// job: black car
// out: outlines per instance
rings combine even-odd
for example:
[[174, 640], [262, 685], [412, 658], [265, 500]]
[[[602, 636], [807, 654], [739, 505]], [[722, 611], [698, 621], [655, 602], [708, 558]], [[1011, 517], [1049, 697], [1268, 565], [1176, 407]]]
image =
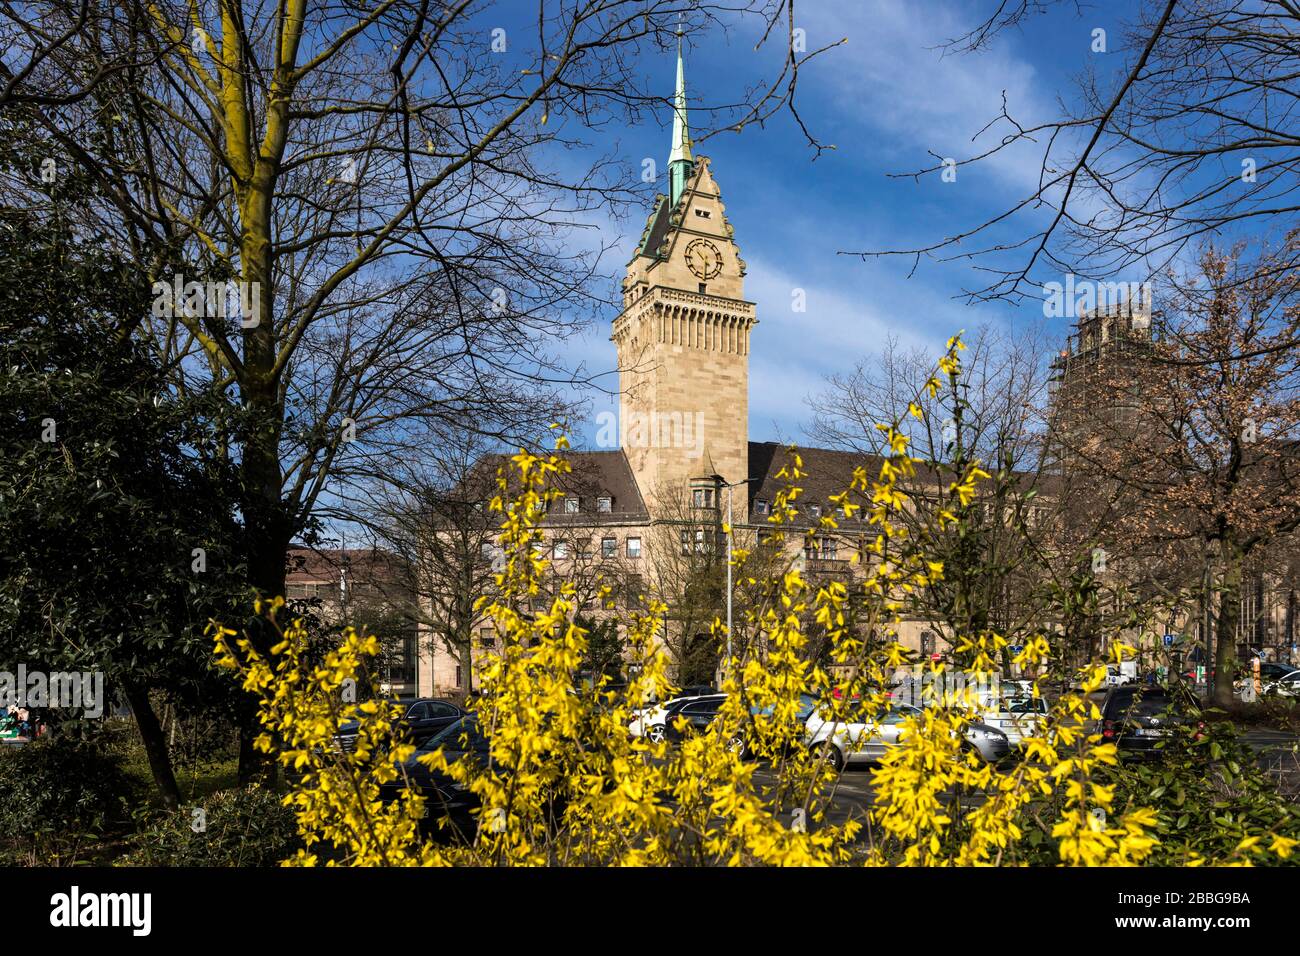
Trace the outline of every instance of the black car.
[[[667, 706], [664, 722], [667, 740], [678, 743], [686, 737], [705, 731], [716, 717], [721, 706], [726, 699], [726, 695], [719, 694], [700, 698], [675, 701]], [[737, 749], [743, 755], [745, 748], [744, 738], [738, 734], [728, 743], [730, 747]], [[685, 724], [684, 728], [678, 729], [679, 717]]]
[[[418, 746], [460, 720], [465, 715], [460, 707], [448, 701], [433, 699], [420, 699], [403, 705], [403, 712], [397, 723], [406, 728], [410, 740]], [[349, 751], [355, 748], [359, 723], [354, 720], [341, 724], [334, 739], [342, 750]]]
[[1110, 689], [1101, 708], [1100, 732], [1104, 742], [1114, 742], [1122, 757], [1156, 757], [1177, 728], [1199, 720], [1198, 708], [1192, 696], [1158, 687], [1138, 685], [1125, 685]]
[[[665, 721], [667, 739], [677, 742], [688, 735], [704, 731], [716, 716], [727, 695], [719, 694], [692, 700], [675, 701], [667, 707]], [[801, 723], [807, 720], [816, 706], [818, 698], [802, 692], [795, 718]], [[748, 755], [750, 750], [743, 731], [734, 734], [728, 742], [728, 747], [737, 752], [743, 757]], [[674, 725], [679, 714], [687, 723], [687, 727], [679, 731]], [[771, 709], [753, 706], [750, 713], [756, 716]]]
[[405, 763], [400, 765], [398, 778], [380, 787], [381, 801], [390, 802], [408, 785], [425, 797], [425, 820], [430, 823], [446, 817], [452, 831], [468, 836], [474, 833], [477, 823], [474, 811], [479, 807], [479, 798], [443, 772], [430, 770], [419, 758], [441, 747], [448, 764], [454, 764], [463, 759], [470, 759], [486, 764], [490, 750], [490, 740], [482, 731], [475, 715], [465, 715], [425, 741]]
[[[476, 715], [467, 714], [459, 720], [428, 740], [399, 767], [398, 778], [380, 787], [380, 797], [385, 803], [394, 800], [407, 785], [425, 797], [424, 828], [428, 832], [461, 839], [471, 839], [480, 825], [479, 812], [481, 802], [476, 794], [444, 772], [431, 770], [419, 758], [441, 748], [448, 765], [454, 765], [468, 759], [486, 767], [490, 758], [491, 740], [483, 731]], [[563, 800], [557, 797], [545, 809], [551, 821], [559, 821], [563, 808]], [[483, 822], [484, 826], [492, 826], [491, 820]]]

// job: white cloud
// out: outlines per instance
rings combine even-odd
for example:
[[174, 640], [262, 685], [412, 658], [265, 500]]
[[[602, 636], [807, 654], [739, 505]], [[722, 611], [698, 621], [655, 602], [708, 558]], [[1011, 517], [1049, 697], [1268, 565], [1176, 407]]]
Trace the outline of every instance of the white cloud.
[[[811, 18], [809, 32], [826, 37], [847, 36], [849, 42], [826, 56], [836, 58], [832, 69], [822, 68], [823, 82], [831, 82], [838, 106], [848, 115], [916, 149], [913, 164], [897, 171], [906, 172], [934, 162], [925, 150], [960, 159], [993, 146], [1010, 127], [999, 124], [972, 143], [972, 138], [998, 114], [1005, 89], [1010, 113], [1023, 124], [1054, 114], [1054, 103], [1033, 65], [1013, 52], [1009, 39], [1002, 39], [977, 54], [946, 54], [939, 47], [944, 40], [963, 34], [973, 23], [942, 4], [910, 2], [883, 3], [815, 6], [801, 15]], [[1036, 181], [1039, 170], [1037, 148], [1030, 144], [1002, 152], [980, 164], [1017, 187]]]

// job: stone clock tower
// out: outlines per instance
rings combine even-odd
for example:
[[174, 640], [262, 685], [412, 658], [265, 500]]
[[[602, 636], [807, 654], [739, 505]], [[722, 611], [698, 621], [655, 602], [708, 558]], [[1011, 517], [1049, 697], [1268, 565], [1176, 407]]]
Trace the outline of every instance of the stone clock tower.
[[[693, 157], [688, 125], [683, 65], [679, 39], [672, 143], [668, 174], [669, 194], [658, 196], [622, 285], [623, 310], [611, 327], [620, 369], [620, 442], [651, 513], [665, 494], [685, 494], [692, 485], [739, 481], [748, 477], [748, 359], [751, 330], [756, 323], [754, 303], [743, 300], [744, 266], [707, 157]], [[734, 520], [745, 521], [747, 495], [739, 488], [733, 494]]]

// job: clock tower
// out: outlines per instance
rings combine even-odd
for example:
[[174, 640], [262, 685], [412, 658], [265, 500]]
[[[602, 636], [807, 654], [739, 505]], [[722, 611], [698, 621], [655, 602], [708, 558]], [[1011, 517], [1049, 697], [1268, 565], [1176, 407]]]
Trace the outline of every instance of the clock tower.
[[[622, 284], [623, 311], [613, 322], [611, 340], [616, 344], [620, 374], [620, 442], [651, 513], [666, 494], [686, 494], [690, 486], [748, 478], [748, 359], [751, 330], [756, 323], [754, 303], [743, 300], [744, 267], [708, 158], [693, 155], [688, 126], [683, 64], [679, 36], [672, 141], [668, 172], [668, 195], [658, 195]], [[738, 489], [733, 498], [735, 521], [745, 520], [747, 495]]]

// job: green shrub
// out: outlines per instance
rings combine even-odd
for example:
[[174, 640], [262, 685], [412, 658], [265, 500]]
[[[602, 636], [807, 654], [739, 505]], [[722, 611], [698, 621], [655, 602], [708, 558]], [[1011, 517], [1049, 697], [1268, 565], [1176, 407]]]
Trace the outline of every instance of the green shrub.
[[[1300, 840], [1300, 808], [1279, 791], [1276, 781], [1260, 767], [1258, 755], [1238, 737], [1230, 722], [1211, 721], [1201, 728], [1183, 727], [1169, 740], [1161, 760], [1125, 762], [1109, 774], [1116, 787], [1116, 807], [1146, 805], [1157, 807], [1159, 821], [1154, 833], [1161, 843], [1150, 859], [1154, 865], [1178, 866], [1199, 860], [1223, 860], [1231, 857], [1243, 839], [1263, 833]], [[1292, 863], [1300, 863], [1300, 854], [1289, 857]]]
[[125, 772], [120, 757], [106, 750], [99, 741], [62, 734], [38, 739], [24, 746], [8, 746], [0, 751], [0, 836], [13, 862], [56, 864], [74, 858], [87, 844], [121, 828], [129, 821], [132, 807], [141, 799], [138, 784]]
[[144, 825], [131, 839], [129, 852], [119, 861], [123, 865], [152, 866], [275, 866], [299, 847], [293, 811], [282, 805], [279, 794], [261, 787], [214, 792], [200, 802], [173, 812], [151, 813], [144, 821]]

